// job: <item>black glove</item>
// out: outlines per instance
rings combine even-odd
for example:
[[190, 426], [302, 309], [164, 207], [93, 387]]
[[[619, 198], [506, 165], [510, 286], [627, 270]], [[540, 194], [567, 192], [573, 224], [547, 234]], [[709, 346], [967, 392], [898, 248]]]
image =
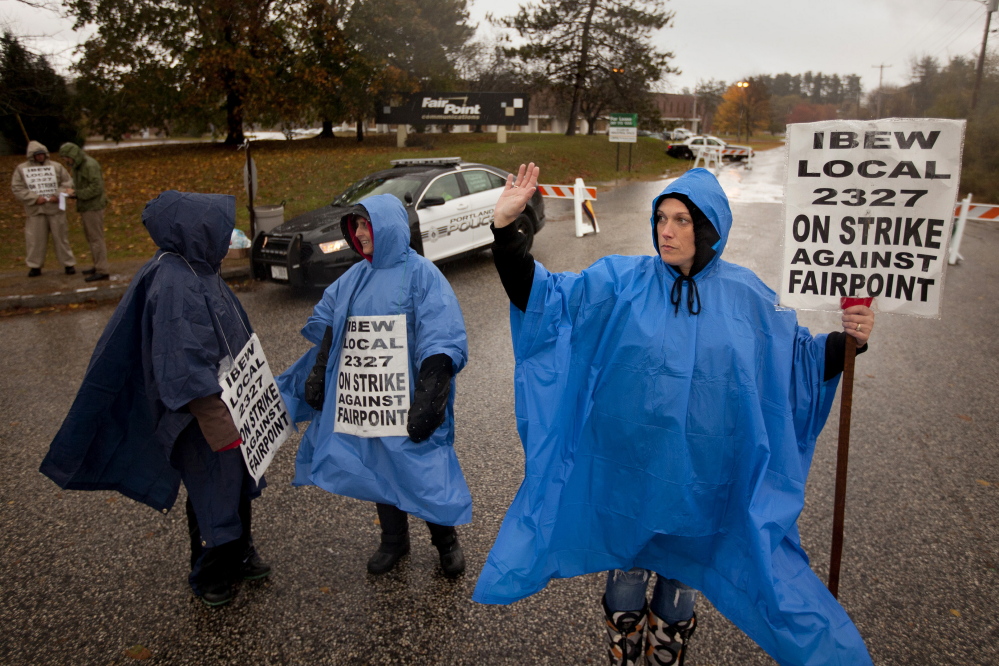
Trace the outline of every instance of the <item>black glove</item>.
[[410, 439], [415, 442], [423, 442], [444, 422], [447, 404], [450, 393], [451, 380], [454, 374], [452, 359], [447, 354], [437, 354], [426, 359], [421, 366], [415, 390], [414, 398], [409, 411], [407, 429]]
[[305, 382], [304, 400], [313, 408], [318, 411], [322, 410], [325, 397], [325, 380], [330, 348], [332, 343], [333, 333], [331, 326], [327, 326], [317, 355], [315, 364]]

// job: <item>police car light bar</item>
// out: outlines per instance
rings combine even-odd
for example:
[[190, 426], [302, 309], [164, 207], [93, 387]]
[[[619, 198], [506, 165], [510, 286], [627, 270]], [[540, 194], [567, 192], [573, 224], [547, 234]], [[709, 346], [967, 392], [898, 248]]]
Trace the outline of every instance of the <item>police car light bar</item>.
[[439, 158], [426, 158], [404, 159], [391, 160], [390, 163], [394, 166], [447, 166], [461, 164], [462, 157], [441, 157]]

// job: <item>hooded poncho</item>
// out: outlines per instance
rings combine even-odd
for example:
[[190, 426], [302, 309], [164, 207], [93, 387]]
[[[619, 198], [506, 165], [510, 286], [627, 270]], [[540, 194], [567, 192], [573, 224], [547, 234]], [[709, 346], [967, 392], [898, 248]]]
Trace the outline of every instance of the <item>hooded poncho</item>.
[[781, 664], [870, 664], [861, 637], [847, 615], [809, 567], [796, 526], [816, 438], [826, 420], [838, 380], [823, 381], [825, 335], [813, 337], [750, 270], [720, 260], [733, 221], [726, 197], [712, 174], [696, 168], [674, 182], [652, 202], [652, 234], [656, 244], [655, 211], [664, 195], [684, 194], [708, 217], [720, 236], [714, 257], [694, 276], [701, 304], [700, 314], [690, 315], [686, 293], [676, 314], [669, 295], [679, 273], [656, 256], [606, 256], [581, 273], [552, 274], [537, 262], [526, 312], [511, 306], [517, 425], [526, 454], [525, 478], [507, 514], [472, 597], [480, 603], [508, 604], [542, 590], [550, 579], [640, 566], [696, 588]]
[[374, 244], [372, 261], [360, 261], [329, 286], [302, 331], [303, 336], [318, 346], [328, 325], [334, 333], [327, 372], [324, 408], [318, 413], [304, 401], [304, 383], [317, 358], [317, 346], [276, 379], [294, 421], [312, 420], [301, 441], [296, 461], [295, 485], [315, 485], [335, 494], [392, 505], [429, 522], [444, 525], [460, 525], [471, 521], [471, 498], [453, 448], [455, 387], [453, 378], [444, 423], [426, 440], [416, 444], [407, 437], [362, 437], [334, 432], [337, 397], [336, 375], [348, 316], [406, 315], [411, 391], [423, 360], [440, 353], [450, 357], [456, 375], [467, 362], [467, 342], [462, 315], [456, 298], [446, 279], [434, 265], [409, 247], [410, 235], [407, 214], [401, 202], [392, 195], [376, 195], [360, 202], [369, 214]]
[[222, 392], [217, 376], [222, 358], [239, 352], [248, 340], [252, 329], [238, 300], [218, 274], [235, 223], [235, 201], [233, 196], [167, 192], [148, 203], [141, 217], [160, 251], [137, 272], [98, 342], [78, 394], [40, 469], [62, 488], [84, 490], [114, 490], [164, 512], [173, 506], [178, 493], [181, 473], [169, 463], [175, 441], [194, 418], [185, 407], [190, 401]]

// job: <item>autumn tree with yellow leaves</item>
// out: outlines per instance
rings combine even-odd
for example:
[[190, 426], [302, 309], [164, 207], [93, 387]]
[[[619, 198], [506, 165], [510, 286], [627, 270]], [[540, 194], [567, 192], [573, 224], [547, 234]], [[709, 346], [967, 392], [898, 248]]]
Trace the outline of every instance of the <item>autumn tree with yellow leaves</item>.
[[764, 84], [757, 79], [750, 78], [731, 85], [722, 97], [722, 101], [713, 120], [714, 127], [719, 133], [735, 134], [738, 141], [744, 134], [747, 141], [751, 137], [753, 132], [763, 129], [768, 126], [770, 113], [769, 102], [769, 92]]

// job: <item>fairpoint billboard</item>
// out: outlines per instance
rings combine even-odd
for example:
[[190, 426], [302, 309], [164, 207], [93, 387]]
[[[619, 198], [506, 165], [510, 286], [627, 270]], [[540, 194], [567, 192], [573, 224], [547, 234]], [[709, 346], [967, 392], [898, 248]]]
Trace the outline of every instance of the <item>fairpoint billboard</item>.
[[528, 95], [521, 93], [426, 92], [400, 96], [389, 103], [380, 105], [376, 114], [376, 122], [387, 124], [457, 124], [488, 125], [528, 125]]

